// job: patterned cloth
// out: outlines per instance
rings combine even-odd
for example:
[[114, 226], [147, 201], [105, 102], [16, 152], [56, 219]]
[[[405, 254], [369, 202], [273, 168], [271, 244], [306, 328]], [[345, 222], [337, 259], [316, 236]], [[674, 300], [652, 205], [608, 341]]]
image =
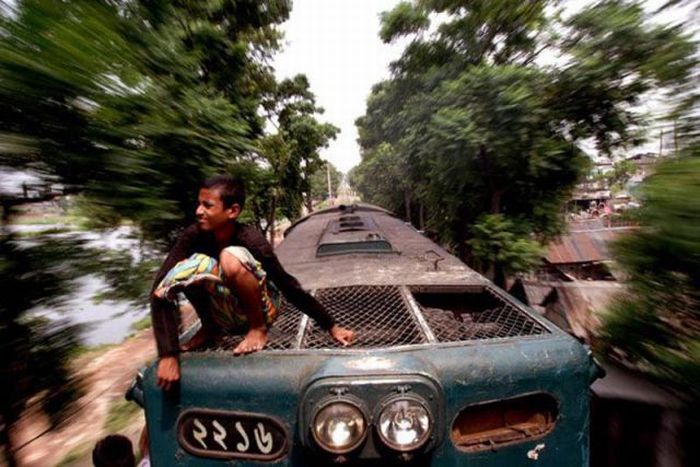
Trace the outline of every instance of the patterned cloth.
[[[245, 333], [248, 327], [247, 317], [241, 310], [238, 300], [229, 287], [224, 284], [225, 280], [223, 272], [219, 267], [217, 260], [209, 256], [200, 253], [196, 253], [188, 258], [177, 263], [166, 275], [156, 289], [156, 294], [164, 297], [171, 301], [176, 301], [178, 293], [182, 292], [191, 287], [201, 287], [206, 290], [209, 303], [211, 316], [221, 329], [230, 333]], [[281, 301], [280, 293], [273, 283], [267, 281], [265, 272], [259, 263], [246, 248], [234, 246], [223, 249], [222, 254], [231, 254], [241, 262], [243, 266], [255, 276], [260, 287], [261, 305], [264, 320], [269, 328], [277, 317]]]

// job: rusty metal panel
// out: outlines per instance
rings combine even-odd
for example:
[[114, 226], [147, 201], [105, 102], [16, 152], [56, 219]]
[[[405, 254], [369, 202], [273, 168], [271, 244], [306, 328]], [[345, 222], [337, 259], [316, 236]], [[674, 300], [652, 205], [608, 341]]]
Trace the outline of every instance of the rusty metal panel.
[[611, 229], [607, 229], [584, 231], [572, 231], [553, 242], [548, 245], [547, 257], [547, 261], [553, 264], [560, 264], [581, 263], [603, 261], [611, 259], [611, 255], [608, 246], [609, 242], [614, 240], [622, 234], [631, 230], [624, 228], [615, 228]]
[[482, 294], [441, 294], [441, 299], [434, 303], [418, 300], [425, 318], [439, 342], [454, 342], [538, 335], [550, 333], [547, 329], [527, 314], [510, 303], [504, 301], [499, 297], [486, 289]]

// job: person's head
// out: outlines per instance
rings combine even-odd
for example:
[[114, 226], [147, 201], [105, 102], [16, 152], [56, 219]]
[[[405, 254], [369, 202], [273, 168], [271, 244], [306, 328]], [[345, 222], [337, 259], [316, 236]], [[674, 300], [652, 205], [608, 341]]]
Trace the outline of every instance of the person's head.
[[240, 214], [245, 202], [245, 191], [242, 183], [231, 176], [225, 175], [219, 175], [207, 179], [203, 182], [199, 192], [198, 206], [196, 212], [197, 219], [200, 226], [203, 230], [216, 230], [226, 224], [235, 220]]
[[135, 458], [131, 441], [126, 436], [118, 435], [109, 435], [97, 442], [92, 453], [92, 460], [95, 467], [135, 467]]

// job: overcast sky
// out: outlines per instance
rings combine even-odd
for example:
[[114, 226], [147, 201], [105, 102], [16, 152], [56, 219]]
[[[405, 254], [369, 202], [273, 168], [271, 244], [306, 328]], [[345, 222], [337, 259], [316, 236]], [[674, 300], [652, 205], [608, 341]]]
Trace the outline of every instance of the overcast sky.
[[274, 63], [278, 78], [290, 77], [300, 73], [306, 74], [319, 105], [326, 110], [320, 120], [332, 123], [341, 129], [341, 133], [322, 153], [322, 157], [332, 163], [345, 173], [360, 161], [357, 133], [354, 120], [364, 114], [366, 100], [373, 84], [389, 77], [388, 64], [400, 56], [402, 45], [384, 45], [378, 37], [380, 12], [391, 10], [398, 0], [294, 0], [290, 19], [280, 27], [285, 33], [285, 50], [277, 56]]

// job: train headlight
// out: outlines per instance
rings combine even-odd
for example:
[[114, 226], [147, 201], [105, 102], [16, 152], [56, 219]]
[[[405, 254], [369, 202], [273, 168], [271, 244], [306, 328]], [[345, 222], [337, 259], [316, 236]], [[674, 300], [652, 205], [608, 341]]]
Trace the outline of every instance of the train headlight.
[[423, 404], [415, 400], [402, 398], [390, 402], [381, 412], [379, 417], [378, 432], [379, 436], [384, 443], [391, 448], [401, 452], [412, 451], [424, 445], [429, 439], [432, 427], [430, 414]]
[[312, 426], [312, 434], [316, 442], [324, 449], [335, 454], [342, 454], [351, 451], [361, 444], [365, 437], [367, 429], [367, 425], [364, 414], [357, 406], [345, 401], [331, 402], [321, 409], [314, 418]]

